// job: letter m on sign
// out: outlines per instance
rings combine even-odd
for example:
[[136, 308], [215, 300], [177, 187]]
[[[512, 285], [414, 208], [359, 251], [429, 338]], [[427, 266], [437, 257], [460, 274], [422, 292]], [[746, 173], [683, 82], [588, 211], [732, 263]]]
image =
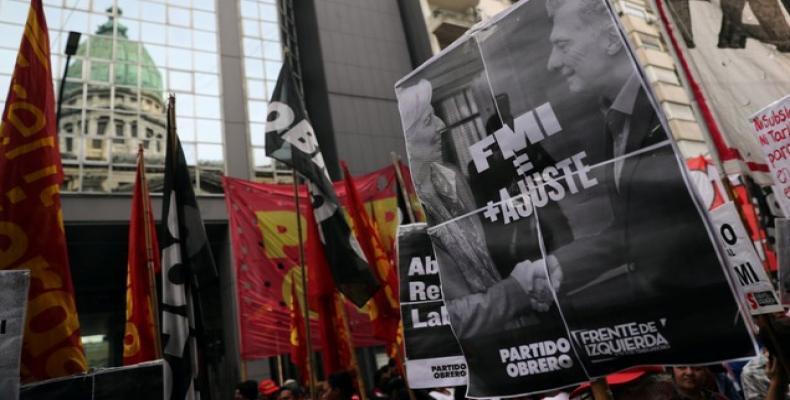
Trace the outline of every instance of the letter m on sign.
[[752, 266], [748, 261], [738, 266], [733, 267], [738, 278], [739, 282], [742, 286], [747, 286], [758, 282], [759, 280]]

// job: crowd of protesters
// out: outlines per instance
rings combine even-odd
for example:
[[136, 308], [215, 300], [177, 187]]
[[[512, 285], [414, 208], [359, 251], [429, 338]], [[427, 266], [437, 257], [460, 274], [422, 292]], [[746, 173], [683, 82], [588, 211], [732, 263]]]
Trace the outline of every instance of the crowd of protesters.
[[[772, 324], [772, 338], [765, 334], [767, 330], [758, 335], [758, 342], [765, 344], [760, 350], [757, 356], [747, 361], [701, 366], [656, 366], [640, 367], [607, 376], [606, 382], [614, 400], [790, 400], [790, 383], [786, 369], [789, 365], [783, 367], [774, 346], [778, 342], [785, 346], [790, 346], [790, 319], [779, 317]], [[235, 400], [362, 400], [353, 375], [348, 372], [333, 373], [324, 381], [316, 383], [316, 397], [294, 380], [286, 380], [280, 387], [271, 379], [241, 382], [236, 387]], [[373, 385], [365, 397], [371, 400], [465, 400], [466, 387], [438, 388], [427, 390], [409, 390], [401, 372], [393, 359], [388, 364], [378, 369], [374, 374]], [[518, 397], [513, 400], [593, 400], [591, 383], [574, 388], [549, 394]]]

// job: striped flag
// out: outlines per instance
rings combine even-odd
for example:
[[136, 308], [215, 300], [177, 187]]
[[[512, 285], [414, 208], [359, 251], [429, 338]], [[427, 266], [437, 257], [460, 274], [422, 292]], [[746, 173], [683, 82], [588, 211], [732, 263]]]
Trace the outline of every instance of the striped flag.
[[168, 144], [166, 152], [162, 218], [164, 228], [161, 237], [162, 261], [162, 343], [165, 362], [164, 390], [166, 399], [199, 399], [198, 386], [199, 359], [196, 336], [200, 315], [194, 295], [208, 280], [216, 278], [217, 273], [192, 186], [183, 150], [176, 134], [175, 115], [175, 96], [170, 96], [167, 113]]

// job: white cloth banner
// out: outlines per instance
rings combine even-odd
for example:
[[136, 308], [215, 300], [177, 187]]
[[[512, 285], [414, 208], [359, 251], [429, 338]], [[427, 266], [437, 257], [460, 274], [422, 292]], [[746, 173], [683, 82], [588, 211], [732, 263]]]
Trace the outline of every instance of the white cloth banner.
[[716, 228], [717, 237], [725, 253], [727, 263], [732, 281], [742, 302], [748, 309], [751, 314], [755, 315], [778, 312], [783, 312], [776, 293], [764, 269], [751, 240], [740, 219], [735, 205], [730, 201], [711, 211], [711, 215]]
[[790, 95], [789, 95], [767, 106], [752, 116], [751, 122], [761, 148], [765, 155], [774, 185], [774, 193], [784, 215], [790, 217]]
[[0, 271], [0, 398], [14, 400], [18, 399], [20, 372], [20, 360], [26, 308], [30, 274], [29, 270], [16, 270], [12, 271]]

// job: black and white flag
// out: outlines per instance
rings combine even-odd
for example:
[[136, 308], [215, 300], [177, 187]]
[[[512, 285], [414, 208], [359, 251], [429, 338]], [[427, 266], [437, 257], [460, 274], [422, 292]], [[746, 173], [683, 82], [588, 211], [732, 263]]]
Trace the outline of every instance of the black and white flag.
[[200, 399], [197, 383], [199, 370], [196, 335], [196, 322], [200, 322], [199, 311], [193, 295], [200, 287], [216, 277], [217, 273], [190, 179], [184, 154], [176, 133], [175, 116], [175, 98], [171, 95], [167, 109], [168, 139], [164, 180], [162, 221], [164, 226], [160, 244], [162, 253], [162, 341], [165, 364], [164, 390], [166, 399]]
[[269, 105], [266, 129], [266, 155], [285, 163], [306, 178], [315, 218], [319, 226], [319, 231], [325, 254], [338, 290], [359, 307], [363, 306], [381, 286], [370, 270], [366, 259], [343, 214], [329, 176], [313, 129], [307, 117], [289, 65], [285, 63], [282, 68]]

